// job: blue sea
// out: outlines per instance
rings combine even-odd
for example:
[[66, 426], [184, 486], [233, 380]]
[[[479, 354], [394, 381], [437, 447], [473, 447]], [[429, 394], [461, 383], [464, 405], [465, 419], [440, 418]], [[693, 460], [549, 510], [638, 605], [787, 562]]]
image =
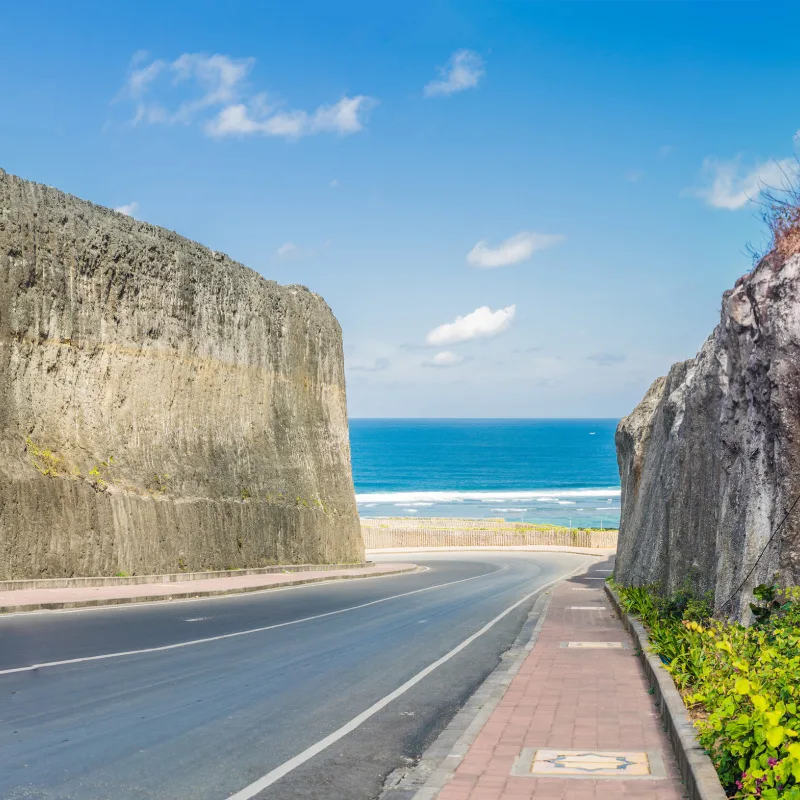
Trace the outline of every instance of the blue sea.
[[392, 419], [350, 419], [350, 433], [354, 479], [359, 510], [362, 517], [388, 516], [499, 517], [509, 520], [584, 527], [619, 527], [619, 481], [614, 442], [617, 419], [526, 419], [522, 420]]

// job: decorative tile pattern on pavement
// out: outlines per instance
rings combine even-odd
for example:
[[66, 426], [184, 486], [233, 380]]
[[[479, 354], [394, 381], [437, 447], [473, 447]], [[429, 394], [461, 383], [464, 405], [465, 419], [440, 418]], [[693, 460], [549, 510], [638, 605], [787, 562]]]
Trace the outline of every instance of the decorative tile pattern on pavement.
[[598, 641], [576, 642], [562, 642], [560, 646], [565, 648], [588, 649], [622, 649], [627, 647], [626, 643], [619, 641]]
[[566, 777], [582, 779], [618, 779], [631, 780], [661, 778], [666, 777], [663, 761], [658, 751], [613, 751], [561, 749], [557, 748], [525, 748], [512, 767], [512, 775], [535, 777]]
[[556, 776], [569, 775], [611, 776], [650, 775], [648, 756], [645, 752], [597, 751], [546, 749], [542, 748], [535, 751], [531, 768], [531, 774]]

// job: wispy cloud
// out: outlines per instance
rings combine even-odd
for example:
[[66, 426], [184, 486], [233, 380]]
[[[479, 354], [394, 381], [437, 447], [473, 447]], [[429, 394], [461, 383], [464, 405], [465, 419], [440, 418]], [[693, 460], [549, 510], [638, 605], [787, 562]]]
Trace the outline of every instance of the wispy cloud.
[[154, 59], [140, 51], [134, 57], [126, 84], [115, 100], [128, 99], [136, 108], [131, 124], [199, 125], [206, 134], [213, 137], [260, 135], [293, 139], [321, 133], [352, 134], [363, 129], [367, 112], [377, 103], [366, 95], [344, 96], [335, 103], [320, 106], [311, 111], [282, 109], [279, 103], [269, 101], [266, 94], [251, 92], [248, 79], [255, 63], [253, 58], [239, 59], [220, 54], [186, 53], [173, 60]]
[[528, 259], [536, 252], [553, 246], [565, 240], [563, 235], [523, 231], [505, 240], [498, 247], [490, 247], [485, 240], [481, 240], [471, 249], [466, 258], [469, 264], [478, 268], [495, 268], [520, 262]]
[[429, 346], [446, 346], [473, 339], [493, 337], [503, 332], [509, 328], [516, 314], [516, 305], [511, 305], [504, 308], [493, 311], [487, 306], [480, 307], [466, 316], [459, 316], [452, 322], [441, 325], [431, 331], [427, 336], [426, 341]]
[[276, 251], [276, 254], [279, 259], [288, 260], [299, 257], [299, 249], [297, 245], [289, 241], [279, 246]]
[[668, 144], [660, 146], [657, 152], [658, 157], [662, 159], [667, 157], [672, 154], [675, 149], [674, 145]]
[[390, 360], [384, 356], [370, 361], [356, 361], [347, 364], [347, 370], [355, 372], [380, 372], [388, 369], [390, 365]]
[[741, 156], [737, 157], [730, 161], [724, 161], [708, 157], [703, 164], [704, 186], [687, 189], [684, 193], [700, 197], [711, 207], [736, 211], [758, 197], [759, 193], [766, 188], [781, 189], [786, 183], [788, 178], [797, 169], [797, 162], [792, 159], [772, 160], [756, 163], [751, 167], [742, 167]]
[[138, 211], [139, 207], [138, 202], [133, 202], [117, 207], [114, 210], [120, 213], [128, 216], [135, 217]]
[[481, 56], [475, 52], [467, 49], [462, 49], [453, 53], [445, 66], [439, 68], [440, 78], [427, 84], [423, 90], [427, 97], [448, 95], [477, 87], [485, 72], [484, 62]]
[[377, 104], [372, 98], [362, 95], [354, 97], [344, 97], [333, 105], [320, 107], [310, 114], [304, 111], [274, 112], [258, 102], [250, 106], [243, 103], [226, 106], [204, 127], [207, 133], [215, 138], [256, 134], [293, 139], [324, 132], [345, 135], [355, 133], [363, 129], [367, 112]]
[[628, 171], [625, 176], [626, 181], [633, 183], [639, 182], [643, 178], [644, 174], [643, 170], [634, 169]]
[[331, 247], [332, 242], [328, 239], [318, 245], [299, 245], [292, 241], [287, 241], [280, 245], [275, 251], [275, 257], [281, 261], [295, 261], [311, 259], [319, 256]]
[[428, 367], [445, 368], [452, 367], [464, 363], [465, 358], [451, 351], [442, 351], [437, 353], [431, 358], [424, 361], [422, 365]]
[[594, 362], [599, 366], [604, 367], [608, 367], [623, 362], [626, 358], [624, 355], [620, 354], [605, 352], [600, 352], [587, 356], [588, 359]]

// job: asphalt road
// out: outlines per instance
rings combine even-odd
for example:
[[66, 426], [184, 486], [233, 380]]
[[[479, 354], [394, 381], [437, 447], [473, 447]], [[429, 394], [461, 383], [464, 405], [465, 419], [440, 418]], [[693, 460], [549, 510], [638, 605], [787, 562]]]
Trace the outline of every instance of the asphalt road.
[[[536, 598], [530, 597], [486, 629], [496, 617], [530, 593], [594, 559], [570, 554], [489, 552], [403, 555], [429, 570], [394, 577], [342, 582], [220, 598], [0, 617], [0, 796], [6, 800], [220, 800], [227, 798], [369, 800], [378, 796], [386, 774], [418, 757], [492, 669], [515, 638]], [[449, 658], [425, 675], [425, 669], [450, 654]], [[125, 652], [108, 659], [95, 656]]]

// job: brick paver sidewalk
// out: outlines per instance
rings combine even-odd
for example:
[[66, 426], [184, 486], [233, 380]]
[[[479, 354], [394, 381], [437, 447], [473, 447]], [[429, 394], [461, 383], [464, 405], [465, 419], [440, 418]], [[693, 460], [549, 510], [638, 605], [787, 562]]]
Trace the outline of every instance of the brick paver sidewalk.
[[[555, 589], [537, 642], [446, 786], [438, 795], [438, 800], [489, 800], [533, 798], [537, 800], [568, 800], [628, 798], [652, 798], [656, 800], [679, 800], [686, 797], [669, 742], [663, 729], [631, 640], [612, 611], [602, 586], [609, 563], [595, 565], [586, 576], [577, 576]], [[645, 753], [651, 776], [661, 772], [664, 777], [593, 778], [593, 770], [616, 762], [625, 773], [638, 771], [627, 763], [641, 758]], [[623, 642], [625, 649], [589, 649], [564, 647], [567, 642]], [[576, 768], [581, 777], [534, 777], [532, 766], [557, 773]], [[618, 751], [604, 762], [594, 761], [604, 756], [596, 751]], [[557, 751], [566, 749], [575, 751], [572, 761]], [[598, 607], [603, 610], [586, 610], [572, 607]], [[627, 761], [613, 762], [623, 754]]]

